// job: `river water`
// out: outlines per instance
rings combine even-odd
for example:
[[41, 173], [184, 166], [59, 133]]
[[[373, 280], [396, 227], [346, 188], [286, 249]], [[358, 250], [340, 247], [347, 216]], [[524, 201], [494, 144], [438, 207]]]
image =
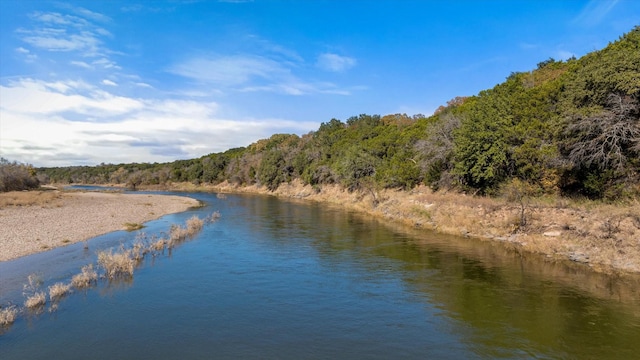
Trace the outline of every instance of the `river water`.
[[[636, 277], [610, 277], [593, 273], [585, 266], [525, 256], [496, 243], [451, 237], [389, 224], [325, 205], [292, 202], [264, 196], [227, 195], [223, 200], [214, 194], [192, 193], [186, 195], [202, 200], [208, 205], [147, 223], [141, 231], [149, 235], [160, 235], [194, 215], [204, 216], [216, 210], [222, 215], [218, 221], [207, 225], [197, 237], [164, 254], [145, 260], [131, 280], [115, 282], [101, 281], [95, 288], [71, 293], [54, 306], [48, 305], [40, 313], [24, 312], [11, 327], [0, 330], [0, 359], [279, 359], [515, 359], [538, 358], [561, 359], [636, 359], [640, 353], [640, 280]], [[59, 281], [68, 281], [84, 265], [95, 261], [95, 251], [130, 244], [139, 232], [116, 232], [89, 240], [87, 250], [81, 243], [0, 264], [0, 304], [23, 303], [22, 287], [30, 273], [37, 273], [46, 286]]]

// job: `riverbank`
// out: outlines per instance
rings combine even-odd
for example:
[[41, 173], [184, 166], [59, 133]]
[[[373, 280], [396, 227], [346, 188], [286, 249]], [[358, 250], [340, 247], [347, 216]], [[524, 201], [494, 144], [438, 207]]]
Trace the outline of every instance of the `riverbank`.
[[75, 243], [110, 232], [138, 226], [145, 222], [159, 218], [165, 215], [184, 211], [200, 204], [197, 200], [179, 196], [93, 192], [68, 192], [53, 190], [0, 193], [0, 257], [1, 262]]
[[588, 201], [577, 202], [561, 198], [547, 198], [527, 199], [517, 203], [509, 202], [503, 199], [472, 196], [457, 193], [433, 192], [428, 187], [418, 187], [410, 191], [383, 190], [367, 193], [350, 193], [338, 186], [325, 186], [317, 188], [294, 182], [290, 184], [282, 184], [276, 191], [272, 192], [263, 187], [254, 186], [240, 187], [226, 183], [215, 186], [197, 186], [190, 184], [173, 184], [170, 189], [186, 191], [209, 191], [274, 195], [279, 197], [329, 203], [371, 215], [381, 219], [397, 222], [416, 227], [478, 240], [500, 242], [518, 251], [538, 254], [552, 260], [569, 260], [586, 264], [596, 271], [610, 274], [619, 273], [640, 273], [640, 202], [613, 205]]

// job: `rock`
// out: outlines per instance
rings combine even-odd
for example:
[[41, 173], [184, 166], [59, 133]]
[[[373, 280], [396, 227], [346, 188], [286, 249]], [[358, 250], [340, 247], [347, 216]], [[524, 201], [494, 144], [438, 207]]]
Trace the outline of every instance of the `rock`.
[[548, 231], [543, 233], [543, 236], [550, 237], [558, 237], [562, 235], [561, 231]]
[[584, 263], [588, 263], [589, 261], [589, 256], [588, 256], [584, 254], [576, 253], [572, 253], [570, 254], [569, 255], [569, 259], [576, 262]]

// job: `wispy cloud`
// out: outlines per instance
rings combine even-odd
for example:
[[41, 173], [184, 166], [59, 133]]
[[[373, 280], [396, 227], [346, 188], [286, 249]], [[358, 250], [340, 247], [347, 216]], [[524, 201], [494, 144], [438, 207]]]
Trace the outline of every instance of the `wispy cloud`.
[[221, 56], [212, 58], [200, 57], [192, 58], [169, 69], [169, 71], [175, 74], [202, 81], [210, 82], [216, 85], [223, 86], [235, 86], [245, 84], [256, 79], [272, 79], [276, 77], [281, 77], [289, 73], [289, 71], [273, 60], [258, 56]]
[[341, 95], [349, 95], [351, 90], [341, 89], [333, 83], [320, 81], [306, 81], [294, 73], [299, 67], [298, 63], [292, 64], [289, 60], [279, 61], [264, 56], [250, 55], [235, 55], [233, 56], [197, 57], [188, 59], [169, 68], [169, 72], [200, 82], [205, 82], [222, 89], [228, 89], [243, 92], [271, 92], [289, 95], [301, 95], [323, 93]]
[[343, 72], [351, 68], [356, 65], [356, 60], [350, 57], [342, 56], [332, 53], [323, 53], [318, 57], [317, 64], [318, 67], [324, 70], [334, 72]]
[[29, 50], [22, 47], [19, 47], [15, 49], [18, 53], [24, 56], [25, 62], [30, 63], [32, 63], [36, 61], [38, 57], [36, 54], [34, 54]]
[[68, 6], [79, 15], [62, 14], [58, 12], [34, 12], [29, 15], [31, 22], [31, 27], [17, 29], [16, 32], [21, 40], [33, 47], [41, 50], [57, 52], [75, 52], [84, 57], [95, 57], [104, 56], [107, 51], [103, 44], [104, 39], [112, 36], [110, 32], [91, 21], [109, 22], [109, 17], [81, 8], [75, 8]]
[[593, 26], [599, 24], [617, 4], [620, 0], [590, 0], [585, 6], [582, 10], [572, 21], [572, 23], [577, 24], [588, 26]]
[[87, 69], [93, 69], [93, 66], [92, 66], [87, 63], [83, 61], [79, 61], [73, 60], [69, 62], [71, 63], [69, 64], [76, 66]]

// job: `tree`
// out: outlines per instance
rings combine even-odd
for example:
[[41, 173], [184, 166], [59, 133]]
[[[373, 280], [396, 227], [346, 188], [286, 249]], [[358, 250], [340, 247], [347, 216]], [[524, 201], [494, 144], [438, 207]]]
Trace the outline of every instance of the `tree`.
[[568, 157], [574, 166], [586, 168], [593, 166], [601, 170], [610, 169], [620, 173], [624, 172], [630, 159], [636, 160], [640, 154], [640, 102], [632, 97], [618, 94], [610, 94], [607, 107], [600, 112], [589, 116], [577, 117], [573, 123], [569, 125], [566, 131], [569, 136], [567, 148], [569, 152]]
[[418, 154], [420, 168], [425, 175], [425, 180], [432, 189], [437, 190], [443, 186], [448, 187], [452, 186], [452, 177], [450, 173], [454, 166], [453, 161], [455, 144], [454, 139], [454, 132], [460, 127], [461, 123], [460, 117], [450, 112], [445, 112], [438, 116], [438, 120], [427, 127], [426, 131], [427, 135], [426, 139], [421, 140], [416, 143], [415, 147]]

